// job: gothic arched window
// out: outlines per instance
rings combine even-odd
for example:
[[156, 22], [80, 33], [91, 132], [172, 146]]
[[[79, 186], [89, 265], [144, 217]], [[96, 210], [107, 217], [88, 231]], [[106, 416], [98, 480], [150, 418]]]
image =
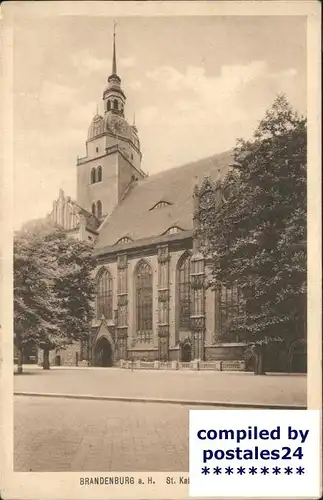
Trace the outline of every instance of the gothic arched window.
[[102, 180], [102, 168], [100, 165], [97, 169], [97, 182], [101, 182]]
[[182, 330], [190, 330], [191, 301], [191, 283], [190, 274], [191, 258], [189, 254], [185, 254], [180, 260], [178, 264], [178, 290], [179, 312], [179, 328]]
[[113, 292], [113, 281], [110, 273], [106, 268], [103, 271], [99, 273], [97, 281], [97, 318], [101, 319], [103, 315], [106, 319], [112, 319], [113, 315], [113, 306], [112, 302]]
[[95, 168], [92, 168], [91, 173], [91, 184], [95, 183], [96, 181], [96, 172]]
[[240, 295], [240, 290], [236, 283], [230, 286], [226, 286], [222, 285], [219, 290], [220, 308], [220, 331], [224, 330], [228, 322], [232, 319], [239, 316], [241, 313], [242, 303], [242, 299]]
[[136, 307], [136, 324], [137, 338], [139, 342], [152, 342], [152, 337], [153, 319], [152, 315], [153, 309], [153, 280], [151, 267], [144, 261], [139, 264], [136, 272], [135, 279]]
[[107, 111], [110, 111], [111, 107], [111, 102], [109, 99], [107, 102]]
[[99, 219], [102, 215], [102, 204], [100, 200], [98, 201], [97, 202], [97, 212], [96, 214]]
[[114, 99], [113, 104], [114, 109], [116, 109], [117, 111], [118, 107], [118, 100], [116, 99]]
[[96, 207], [95, 203], [92, 203], [92, 207], [91, 211], [92, 209], [92, 214], [95, 215], [96, 213]]

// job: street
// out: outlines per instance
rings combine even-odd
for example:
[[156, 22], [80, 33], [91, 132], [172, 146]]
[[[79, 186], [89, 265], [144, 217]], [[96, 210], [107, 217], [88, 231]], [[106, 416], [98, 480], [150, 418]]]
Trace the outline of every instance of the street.
[[14, 408], [15, 420], [14, 449], [14, 471], [184, 471], [188, 471], [188, 422], [189, 408], [178, 405], [142, 403], [133, 403], [98, 401], [77, 401], [62, 399], [16, 396]]
[[[189, 409], [215, 409], [207, 406], [143, 402], [128, 402], [80, 399], [73, 399], [15, 395], [14, 400], [14, 465], [17, 471], [188, 471], [188, 421]], [[36, 367], [27, 367], [23, 375], [14, 376], [14, 392], [48, 393], [93, 396], [133, 397], [240, 403], [287, 404], [306, 404], [306, 376], [271, 375], [259, 377], [248, 374], [197, 372], [128, 371], [115, 368], [99, 369], [53, 369], [44, 371]]]

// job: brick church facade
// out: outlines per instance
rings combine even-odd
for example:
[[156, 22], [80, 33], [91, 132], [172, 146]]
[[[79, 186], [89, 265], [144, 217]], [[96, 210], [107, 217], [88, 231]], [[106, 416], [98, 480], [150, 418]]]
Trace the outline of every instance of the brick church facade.
[[[125, 117], [126, 99], [117, 70], [116, 48], [114, 39], [112, 71], [103, 94], [104, 113], [93, 116], [86, 141], [86, 155], [77, 159], [77, 198], [74, 202], [61, 191], [58, 199], [53, 204], [52, 219], [72, 235], [92, 243], [97, 260], [96, 279], [97, 283], [96, 316], [92, 323], [91, 334], [87, 342], [76, 343], [52, 354], [52, 363], [60, 364], [94, 366], [111, 366], [122, 360], [189, 363], [198, 360], [205, 362], [222, 362], [222, 368], [246, 369], [243, 354], [246, 346], [237, 338], [234, 342], [221, 343], [221, 331], [229, 317], [240, 314], [238, 289], [224, 289], [221, 293], [213, 291], [205, 286], [208, 269], [207, 264], [200, 253], [195, 231], [198, 225], [199, 210], [222, 200], [221, 181], [230, 167], [232, 159], [230, 151], [149, 176], [141, 168], [142, 155], [137, 127], [128, 123]], [[291, 351], [278, 353], [277, 362], [281, 370], [288, 365], [290, 370], [297, 354], [304, 359], [304, 343], [300, 342]]]

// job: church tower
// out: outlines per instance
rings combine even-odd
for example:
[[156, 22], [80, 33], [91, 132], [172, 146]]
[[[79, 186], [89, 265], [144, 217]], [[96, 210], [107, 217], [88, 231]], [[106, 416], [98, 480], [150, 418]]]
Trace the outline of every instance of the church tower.
[[77, 158], [77, 204], [86, 210], [92, 213], [99, 219], [103, 220], [117, 205], [131, 183], [147, 176], [141, 169], [141, 162], [142, 156], [138, 134], [135, 124], [129, 125], [125, 117], [126, 96], [121, 86], [121, 79], [118, 75], [117, 70], [116, 43], [114, 30], [113, 39], [112, 71], [107, 81], [107, 85], [103, 93], [103, 106], [104, 112], [102, 116], [98, 110], [91, 122], [86, 143], [86, 156]]

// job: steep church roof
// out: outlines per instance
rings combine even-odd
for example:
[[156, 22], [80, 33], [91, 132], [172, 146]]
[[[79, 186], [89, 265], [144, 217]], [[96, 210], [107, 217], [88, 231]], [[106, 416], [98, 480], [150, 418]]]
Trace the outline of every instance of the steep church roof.
[[193, 188], [195, 184], [200, 184], [207, 175], [215, 180], [222, 179], [229, 169], [232, 162], [232, 152], [225, 152], [188, 164], [161, 172], [134, 183], [127, 192], [124, 198], [114, 210], [105, 220], [99, 230], [99, 237], [95, 249], [101, 253], [104, 248], [114, 246], [121, 240], [132, 240], [135, 245], [137, 240], [140, 247], [140, 240], [151, 238], [180, 230], [185, 231], [193, 229]]

